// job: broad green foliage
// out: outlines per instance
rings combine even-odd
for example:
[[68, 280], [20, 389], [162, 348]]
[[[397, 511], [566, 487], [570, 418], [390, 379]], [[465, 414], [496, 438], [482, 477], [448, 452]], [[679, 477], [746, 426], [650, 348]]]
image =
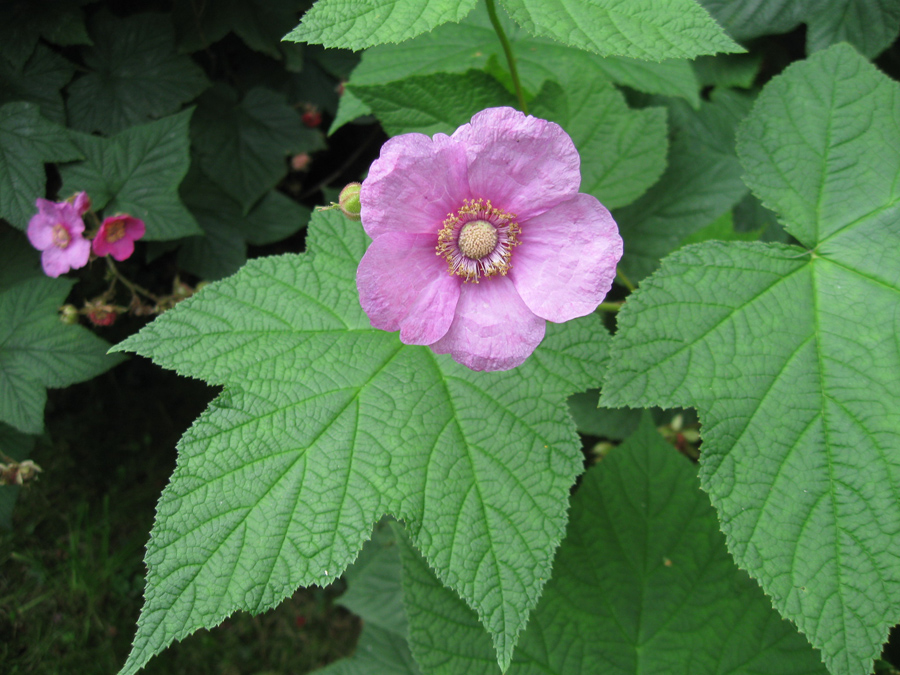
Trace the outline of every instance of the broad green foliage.
[[40, 433], [43, 429], [43, 414], [47, 387], [60, 388], [95, 377], [120, 361], [122, 357], [105, 355], [108, 345], [83, 327], [63, 325], [58, 318], [58, 308], [64, 302], [73, 282], [44, 278], [27, 279], [0, 291], [0, 421], [26, 433]]
[[759, 73], [763, 60], [760, 54], [734, 54], [700, 57], [692, 63], [700, 83], [705, 86], [732, 87], [747, 89], [751, 88]]
[[363, 627], [354, 655], [336, 662], [323, 669], [315, 671], [316, 675], [422, 675], [409, 649], [406, 639], [400, 634], [366, 623]]
[[734, 128], [749, 110], [750, 100], [735, 93], [727, 92], [713, 97], [712, 102], [702, 104], [698, 112], [679, 102], [670, 103], [669, 108], [674, 137], [668, 156], [668, 165], [661, 179], [635, 203], [613, 212], [625, 243], [625, 253], [620, 267], [635, 283], [650, 273], [659, 265], [659, 260], [679, 246], [685, 237], [708, 225], [736, 204], [748, 191], [740, 178], [741, 168], [734, 149]]
[[31, 246], [24, 234], [4, 225], [0, 224], [0, 291], [28, 278], [44, 276], [40, 261], [40, 253]]
[[225, 85], [220, 84], [200, 97], [199, 105], [191, 126], [194, 144], [200, 167], [209, 178], [238, 202], [245, 213], [267, 192], [274, 188], [287, 172], [286, 156], [293, 153], [310, 152], [324, 146], [320, 134], [302, 125], [299, 114], [286, 101], [284, 96], [265, 88], [252, 88], [240, 102], [237, 93]]
[[[505, 77], [505, 66], [497, 66], [504, 58], [501, 45], [483, 7], [480, 3], [473, 12], [458, 24], [447, 24], [415, 39], [398, 45], [382, 45], [366, 50], [359, 65], [351, 74], [347, 90], [351, 95], [357, 86], [382, 85], [414, 76], [446, 72], [462, 73], [472, 69], [488, 69], [496, 77]], [[523, 86], [531, 96], [536, 95], [546, 80], [566, 82], [575, 74], [590, 72], [596, 84], [598, 79], [606, 79], [644, 92], [683, 97], [695, 106], [699, 104], [697, 81], [687, 60], [671, 60], [660, 63], [641, 61], [624, 57], [602, 57], [543, 38], [532, 37], [501, 14], [501, 20], [509, 36], [517, 61]], [[340, 102], [338, 118], [332, 126], [332, 132], [346, 122], [371, 111], [354, 96], [345, 95]]]
[[459, 22], [474, 8], [476, 0], [319, 0], [304, 16], [301, 24], [284, 38], [288, 40], [321, 44], [327, 47], [347, 48], [357, 50], [379, 44], [400, 42], [416, 36], [447, 22]]
[[389, 135], [416, 132], [432, 135], [438, 132], [450, 134], [460, 125], [469, 121], [474, 114], [486, 108], [500, 105], [515, 106], [515, 99], [497, 80], [483, 71], [473, 70], [461, 75], [442, 73], [421, 77], [414, 77], [390, 84], [354, 87], [354, 93], [376, 116]]
[[375, 526], [372, 538], [365, 544], [358, 558], [344, 573], [344, 580], [349, 588], [340, 598], [339, 603], [356, 614], [368, 624], [372, 624], [399, 635], [405, 639], [408, 629], [405, 611], [402, 604], [402, 594], [399, 552], [391, 529], [392, 521], [386, 519]]
[[373, 538], [365, 544], [359, 558], [343, 575], [349, 589], [340, 597], [339, 602], [363, 619], [363, 628], [353, 656], [338, 661], [328, 667], [315, 671], [319, 675], [421, 675], [406, 641], [408, 629], [402, 598], [400, 553], [389, 523], [383, 522], [376, 526]]
[[15, 68], [21, 68], [31, 55], [40, 38], [57, 45], [89, 45], [91, 42], [86, 30], [83, 12], [79, 6], [87, 4], [88, 0], [9, 0], [0, 7], [0, 58], [8, 60]]
[[[593, 194], [605, 205], [612, 208], [628, 204], [646, 191], [659, 177], [665, 167], [666, 141], [665, 109], [659, 108], [629, 110], [622, 94], [604, 81], [598, 68], [591, 63], [577, 73], [569, 75], [567, 90], [549, 81], [534, 100], [531, 112], [540, 117], [559, 123], [573, 139], [582, 159], [582, 191]], [[515, 106], [515, 100], [496, 80], [482, 71], [472, 70], [463, 75], [440, 73], [397, 81], [382, 85], [356, 86], [353, 90], [378, 119], [390, 135], [412, 132], [431, 134], [441, 132], [449, 134], [483, 108], [501, 105]]]
[[0, 58], [0, 105], [10, 101], [27, 101], [38, 104], [42, 115], [53, 122], [64, 125], [66, 121], [65, 108], [60, 90], [69, 82], [75, 71], [74, 66], [68, 61], [43, 45], [38, 45], [31, 57], [19, 70], [5, 59]]
[[500, 0], [512, 19], [534, 35], [550, 37], [570, 46], [604, 55], [625, 56], [655, 61], [671, 58], [693, 58], [699, 55], [720, 52], [739, 52], [743, 50], [729, 38], [703, 8], [694, 0], [669, 0], [665, 4], [651, 0]]
[[900, 500], [896, 491], [900, 474], [900, 352], [898, 348], [900, 255], [894, 243], [900, 235], [900, 115], [898, 87], [847, 46], [833, 47], [791, 67], [767, 85], [739, 134], [738, 146], [748, 183], [765, 204], [777, 211], [800, 246], [707, 242], [672, 254], [621, 311], [603, 401], [608, 406], [697, 406], [704, 424], [701, 480], [717, 509], [735, 562], [756, 577], [782, 615], [793, 620], [820, 650], [832, 673], [868, 674], [890, 627], [900, 619]]
[[[757, 585], [730, 559], [708, 498], [697, 487], [696, 472], [690, 462], [660, 437], [646, 412], [637, 431], [596, 466], [588, 471], [572, 501], [570, 524], [554, 564], [554, 573], [530, 619], [507, 675], [540, 675], [548, 673], [605, 673], [611, 675], [636, 675], [661, 672], [687, 675], [826, 674], [817, 654], [790, 623], [780, 618]], [[436, 580], [420, 555], [401, 536], [404, 602], [408, 614], [410, 646], [425, 675], [485, 675], [499, 673], [491, 658], [490, 642], [471, 610]]]
[[571, 137], [581, 157], [581, 191], [594, 195], [608, 208], [614, 208], [631, 203], [657, 181], [665, 168], [667, 143], [666, 112], [664, 108], [652, 107], [639, 110], [629, 109], [622, 94], [611, 85], [595, 78], [599, 69], [586, 67], [568, 76], [566, 89], [549, 82], [532, 104], [532, 113], [561, 125]]
[[68, 111], [72, 126], [88, 133], [96, 131], [112, 134], [127, 128], [178, 111], [182, 104], [194, 98], [209, 84], [202, 70], [187, 57], [176, 53], [170, 17], [162, 14], [139, 14], [123, 19], [118, 19], [103, 11], [90, 23], [94, 46], [85, 51], [84, 60], [89, 72], [77, 79], [69, 88]]
[[131, 127], [109, 139], [77, 133], [71, 136], [86, 160], [61, 167], [63, 183], [60, 193], [66, 195], [85, 190], [91, 197], [94, 209], [105, 209], [107, 216], [122, 211], [143, 220], [146, 225], [146, 240], [172, 239], [201, 233], [195, 220], [179, 199], [177, 189], [189, 166], [189, 149], [188, 127], [192, 109], [148, 124]]
[[763, 35], [788, 32], [802, 22], [807, 24], [807, 51], [811, 53], [847, 40], [866, 56], [874, 57], [891, 44], [900, 30], [900, 5], [894, 0], [744, 0], [738, 3], [731, 0], [699, 0], [735, 39], [744, 40]]
[[115, 348], [147, 355], [161, 365], [226, 388], [179, 443], [179, 465], [162, 497], [147, 554], [147, 592], [134, 649], [123, 672], [132, 673], [163, 647], [202, 626], [213, 626], [239, 607], [262, 612], [302, 585], [329, 583], [352, 561], [381, 514], [390, 513], [407, 521], [413, 538], [446, 583], [475, 609], [494, 640], [498, 661], [507, 666], [519, 633], [544, 584], [566, 520], [566, 495], [581, 467], [579, 444], [566, 410], [565, 397], [596, 382], [605, 364], [605, 333], [595, 316], [548, 328], [544, 342], [523, 367], [503, 373], [475, 373], [426, 348], [401, 345], [396, 334], [373, 330], [358, 304], [354, 273], [368, 241], [360, 226], [331, 211], [314, 215], [308, 237], [309, 254], [252, 260], [234, 277], [214, 283]]
[[217, 280], [234, 273], [247, 261], [247, 244], [263, 245], [286, 239], [308, 222], [311, 211], [277, 191], [270, 191], [245, 215], [237, 202], [203, 175], [199, 170], [191, 169], [181, 186], [182, 199], [204, 231], [204, 236], [188, 238], [179, 249], [178, 258], [180, 266], [206, 280]]
[[728, 211], [705, 227], [692, 233], [681, 242], [682, 246], [711, 240], [726, 241], [758, 241], [762, 232], [762, 228], [754, 231], [739, 231], [735, 229], [732, 211]]
[[66, 129], [43, 118], [36, 103], [12, 102], [0, 107], [0, 216], [6, 219], [17, 228], [24, 230], [30, 218], [36, 213], [35, 198], [44, 197], [45, 171], [42, 163], [80, 159], [83, 155], [72, 141]]
[[207, 48], [231, 32], [237, 34], [250, 48], [277, 59], [283, 58], [280, 41], [287, 31], [295, 27], [297, 14], [309, 3], [304, 0], [218, 0], [214, 2], [198, 3], [193, 0], [175, 0], [173, 15], [179, 49], [184, 52], [193, 52]]

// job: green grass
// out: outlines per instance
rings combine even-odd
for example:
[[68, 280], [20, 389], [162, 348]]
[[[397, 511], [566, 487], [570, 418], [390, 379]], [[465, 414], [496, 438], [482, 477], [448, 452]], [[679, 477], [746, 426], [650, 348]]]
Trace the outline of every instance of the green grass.
[[[215, 393], [213, 389], [162, 371], [141, 360], [134, 360], [93, 381], [51, 394], [47, 415], [48, 436], [38, 442], [33, 458], [44, 470], [39, 480], [22, 490], [13, 515], [13, 531], [0, 531], [0, 670], [4, 675], [115, 674], [126, 659], [143, 598], [143, 551], [153, 519], [156, 501], [175, 464], [175, 442]], [[341, 588], [302, 589], [277, 608], [262, 615], [237, 614], [212, 631], [200, 631], [153, 659], [144, 671], [149, 675], [212, 674], [218, 675], [295, 674], [308, 672], [352, 651], [360, 627], [357, 619], [333, 603]]]

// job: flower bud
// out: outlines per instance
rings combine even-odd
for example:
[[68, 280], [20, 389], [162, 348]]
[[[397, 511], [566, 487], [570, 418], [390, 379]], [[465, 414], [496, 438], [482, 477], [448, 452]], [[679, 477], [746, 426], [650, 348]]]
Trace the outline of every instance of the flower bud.
[[308, 169], [311, 159], [310, 155], [304, 152], [294, 155], [291, 159], [291, 168], [295, 171], [303, 171]]
[[360, 204], [360, 196], [361, 184], [356, 181], [345, 186], [341, 191], [339, 197], [338, 205], [341, 211], [349, 218], [355, 220], [360, 220], [361, 205]]
[[79, 319], [79, 310], [73, 305], [67, 304], [60, 307], [60, 313], [59, 318], [61, 322], [67, 325], [73, 325], [78, 323]]

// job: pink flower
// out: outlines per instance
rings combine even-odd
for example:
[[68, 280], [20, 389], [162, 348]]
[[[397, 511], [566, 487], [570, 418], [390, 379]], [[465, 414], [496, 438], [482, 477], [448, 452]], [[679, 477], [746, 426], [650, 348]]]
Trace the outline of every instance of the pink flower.
[[451, 135], [404, 134], [389, 140], [372, 166], [360, 192], [362, 225], [373, 240], [358, 267], [357, 282], [361, 304], [374, 327], [399, 332], [402, 343], [426, 345], [475, 370], [506, 370], [522, 364], [544, 337], [545, 321], [562, 322], [592, 313], [610, 289], [623, 246], [611, 213], [592, 196], [580, 193], [580, 159], [570, 137], [556, 124], [525, 115], [511, 108], [493, 108], [480, 112]]
[[118, 214], [104, 219], [93, 241], [92, 247], [95, 254], [100, 257], [110, 255], [118, 261], [122, 261], [130, 257], [134, 251], [134, 242], [145, 235], [145, 225], [143, 221], [126, 214]]
[[90, 254], [91, 244], [82, 236], [85, 226], [75, 206], [67, 202], [56, 203], [39, 197], [35, 202], [39, 212], [29, 220], [27, 235], [32, 245], [42, 252], [41, 260], [43, 269], [48, 276], [57, 277], [73, 269], [78, 269], [87, 264]]

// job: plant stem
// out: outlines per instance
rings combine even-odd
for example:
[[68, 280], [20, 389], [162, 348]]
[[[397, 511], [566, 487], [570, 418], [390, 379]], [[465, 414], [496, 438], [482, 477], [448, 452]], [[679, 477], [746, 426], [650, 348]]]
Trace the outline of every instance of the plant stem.
[[509, 65], [510, 73], [519, 103], [521, 109], [523, 113], [528, 114], [528, 111], [518, 74], [515, 60], [510, 43], [502, 27], [497, 14], [494, 0], [486, 0], [487, 10], [494, 29], [497, 34], [502, 46]]
[[598, 305], [597, 309], [601, 311], [618, 312], [621, 308], [624, 303], [622, 302], [603, 302]]
[[119, 272], [112, 260], [108, 255], [106, 259], [108, 267], [113, 274], [115, 278], [122, 282], [135, 295], [141, 294], [154, 302], [159, 302], [159, 298], [157, 296], [127, 279]]
[[619, 282], [624, 286], [631, 292], [635, 292], [636, 286], [620, 271], [622, 270], [617, 270], [616, 275]]

